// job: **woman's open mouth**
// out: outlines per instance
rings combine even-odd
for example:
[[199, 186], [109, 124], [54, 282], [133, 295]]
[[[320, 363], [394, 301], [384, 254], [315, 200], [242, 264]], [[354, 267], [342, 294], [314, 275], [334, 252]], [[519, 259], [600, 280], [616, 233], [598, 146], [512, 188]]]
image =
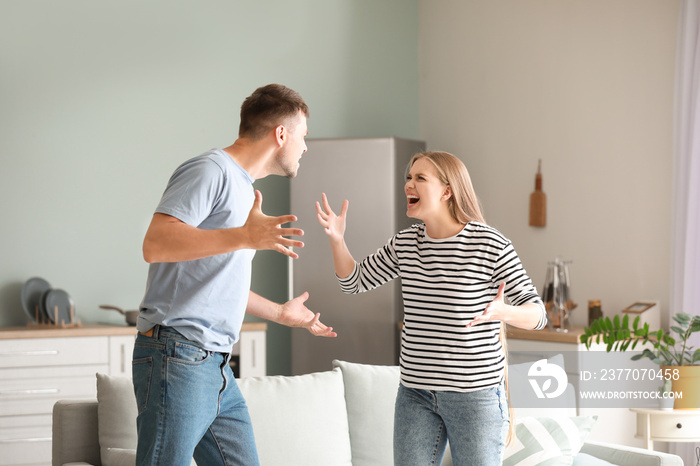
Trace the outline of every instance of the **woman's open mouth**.
[[418, 201], [419, 203], [420, 198], [416, 196], [412, 195], [407, 195], [408, 206], [415, 205]]

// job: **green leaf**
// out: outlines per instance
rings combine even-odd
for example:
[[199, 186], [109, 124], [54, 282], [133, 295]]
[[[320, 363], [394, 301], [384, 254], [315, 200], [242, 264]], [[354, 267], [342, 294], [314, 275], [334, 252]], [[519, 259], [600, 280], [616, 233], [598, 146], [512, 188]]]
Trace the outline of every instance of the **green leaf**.
[[606, 318], [600, 318], [594, 322], [595, 327], [594, 327], [596, 332], [599, 333], [605, 329], [605, 324]]
[[690, 326], [690, 332], [693, 333], [700, 331], [700, 316], [695, 316]]
[[607, 317], [603, 323], [605, 327], [605, 331], [606, 330], [610, 331], [614, 329], [613, 322], [608, 318]]
[[677, 361], [670, 352], [666, 350], [660, 349], [659, 352], [659, 358], [663, 360], [665, 365], [672, 365]]
[[692, 319], [692, 318], [689, 314], [683, 313], [676, 313], [676, 314], [672, 316], [673, 320], [674, 320], [682, 326], [687, 328]]

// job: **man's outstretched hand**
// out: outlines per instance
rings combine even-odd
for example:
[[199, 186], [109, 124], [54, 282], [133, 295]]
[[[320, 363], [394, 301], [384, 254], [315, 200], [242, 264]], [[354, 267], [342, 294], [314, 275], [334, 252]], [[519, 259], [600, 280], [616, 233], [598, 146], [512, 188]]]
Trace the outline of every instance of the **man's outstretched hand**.
[[292, 327], [301, 327], [305, 328], [312, 334], [316, 336], [329, 337], [335, 337], [337, 336], [332, 327], [328, 327], [320, 321], [320, 313], [314, 313], [306, 307], [304, 303], [309, 299], [309, 292], [304, 292], [303, 294], [283, 304], [280, 316], [279, 323]]

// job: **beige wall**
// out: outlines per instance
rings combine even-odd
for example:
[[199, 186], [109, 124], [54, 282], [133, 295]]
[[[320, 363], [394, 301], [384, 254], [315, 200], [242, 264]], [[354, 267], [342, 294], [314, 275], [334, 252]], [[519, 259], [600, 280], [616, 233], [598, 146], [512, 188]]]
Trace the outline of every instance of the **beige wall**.
[[[572, 316], [575, 324], [586, 324], [588, 299], [602, 299], [604, 313], [613, 314], [639, 299], [660, 299], [664, 316], [668, 312], [673, 93], [678, 0], [536, 0], [520, 1], [465, 0], [419, 1], [420, 132], [430, 148], [450, 151], [461, 157], [469, 169], [485, 209], [486, 219], [512, 240], [536, 285], [541, 289], [547, 264], [557, 256], [573, 261], [570, 267], [573, 297], [580, 307]], [[544, 189], [548, 199], [548, 225], [542, 229], [528, 227], [528, 204], [539, 157], [543, 162]]]

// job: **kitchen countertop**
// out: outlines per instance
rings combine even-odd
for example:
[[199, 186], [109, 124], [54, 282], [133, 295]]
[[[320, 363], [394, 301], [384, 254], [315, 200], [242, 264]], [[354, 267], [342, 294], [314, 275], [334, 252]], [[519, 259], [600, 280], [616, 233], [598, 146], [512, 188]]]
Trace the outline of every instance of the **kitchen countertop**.
[[526, 330], [510, 326], [507, 326], [507, 338], [527, 340], [545, 341], [576, 344], [580, 344], [580, 336], [584, 334], [584, 326], [572, 326], [567, 328], [568, 332], [560, 332], [551, 330], [547, 328], [540, 330]]
[[[93, 323], [86, 323], [79, 327], [69, 327], [65, 328], [59, 327], [52, 328], [48, 327], [12, 326], [0, 326], [0, 340], [11, 339], [46, 338], [88, 336], [103, 336], [136, 335], [136, 326], [116, 325]], [[267, 330], [267, 323], [263, 322], [244, 322], [242, 326], [242, 331], [263, 331]]]

